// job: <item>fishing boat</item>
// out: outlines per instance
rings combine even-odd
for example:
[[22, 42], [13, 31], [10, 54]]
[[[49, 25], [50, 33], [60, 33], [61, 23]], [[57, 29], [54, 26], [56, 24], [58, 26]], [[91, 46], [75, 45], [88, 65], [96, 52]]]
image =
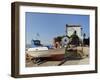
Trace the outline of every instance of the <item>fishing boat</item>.
[[31, 40], [31, 47], [27, 49], [26, 53], [31, 56], [34, 57], [50, 57], [49, 50], [48, 52], [48, 47], [42, 45], [40, 40]]

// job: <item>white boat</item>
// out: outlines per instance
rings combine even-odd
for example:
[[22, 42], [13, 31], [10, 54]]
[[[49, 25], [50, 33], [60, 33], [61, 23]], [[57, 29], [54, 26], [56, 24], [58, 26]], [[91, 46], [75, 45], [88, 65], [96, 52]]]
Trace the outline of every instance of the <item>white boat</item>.
[[30, 48], [26, 51], [39, 51], [48, 50], [48, 48], [46, 47], [33, 47], [35, 48]]
[[48, 47], [43, 46], [41, 43], [41, 41], [36, 39], [37, 40], [33, 40], [32, 38], [31, 43], [32, 46], [26, 50], [26, 53], [31, 56], [34, 57], [47, 57], [52, 56], [49, 54]]
[[27, 49], [26, 53], [31, 56], [34, 57], [50, 57], [51, 55], [51, 53], [50, 55], [47, 47], [33, 47], [35, 48], [31, 48]]

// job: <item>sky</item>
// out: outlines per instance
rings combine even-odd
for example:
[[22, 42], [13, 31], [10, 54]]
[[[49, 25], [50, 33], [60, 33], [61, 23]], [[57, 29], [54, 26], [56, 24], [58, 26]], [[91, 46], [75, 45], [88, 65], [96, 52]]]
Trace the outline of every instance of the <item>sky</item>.
[[83, 32], [86, 33], [86, 37], [89, 37], [90, 33], [89, 35], [89, 15], [83, 15], [67, 14], [59, 14], [43, 13], [38, 13], [30, 12], [26, 12], [25, 15], [25, 24], [26, 22], [25, 26], [26, 27], [25, 30], [26, 37], [25, 35], [26, 44], [31, 44], [31, 40], [34, 39], [40, 39], [42, 44], [47, 45], [48, 45], [52, 44], [53, 38], [59, 36], [66, 35], [65, 28], [66, 30], [66, 24], [76, 24], [81, 25], [82, 29], [83, 27]]

